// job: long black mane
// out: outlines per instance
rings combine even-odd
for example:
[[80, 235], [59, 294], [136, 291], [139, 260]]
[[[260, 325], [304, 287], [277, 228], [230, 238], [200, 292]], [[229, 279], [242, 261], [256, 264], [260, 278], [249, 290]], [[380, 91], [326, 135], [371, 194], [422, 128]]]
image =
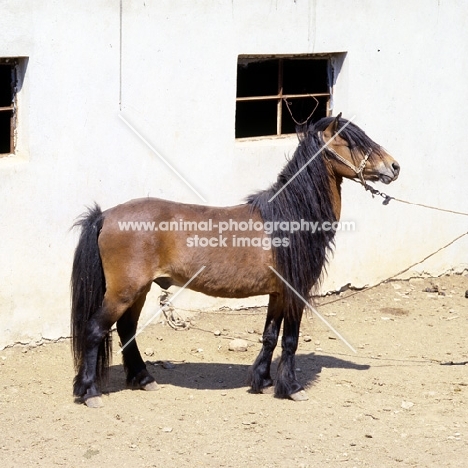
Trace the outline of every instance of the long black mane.
[[[336, 221], [332, 208], [328, 175], [324, 160], [321, 156], [314, 157], [324, 144], [314, 125], [304, 133], [294, 154], [277, 177], [277, 181], [271, 187], [248, 197], [247, 202], [260, 211], [264, 222], [313, 222], [320, 227], [324, 221], [331, 222]], [[333, 248], [334, 231], [318, 230], [314, 233], [305, 229], [293, 233], [277, 229], [269, 236], [289, 239], [289, 245], [276, 247], [271, 245], [276, 269], [284, 278], [304, 299], [308, 300], [313, 287], [319, 284], [329, 251]], [[283, 285], [284, 300], [295, 317], [305, 308], [303, 303], [289, 287]], [[282, 191], [283, 186], [294, 177]]]
[[[277, 181], [270, 188], [248, 196], [247, 202], [260, 212], [264, 222], [298, 222], [302, 220], [314, 223], [318, 230], [314, 232], [303, 229], [293, 233], [279, 229], [270, 234], [271, 238], [277, 237], [288, 238], [289, 246], [272, 247], [273, 255], [276, 269], [303, 299], [309, 300], [314, 288], [319, 286], [330, 254], [334, 246], [335, 231], [322, 229], [323, 225], [328, 226], [337, 220], [333, 212], [328, 173], [322, 154], [323, 142], [321, 134], [336, 118], [326, 117], [309, 126], [299, 136], [300, 142], [294, 154], [277, 177]], [[344, 119], [339, 119], [340, 135], [349, 142], [351, 150], [366, 151], [371, 149], [378, 155], [381, 148], [375, 143], [358, 127]], [[292, 308], [293, 316], [299, 316], [304, 307], [303, 301], [287, 286], [283, 284], [283, 293], [287, 306]], [[349, 124], [343, 129], [345, 123]]]

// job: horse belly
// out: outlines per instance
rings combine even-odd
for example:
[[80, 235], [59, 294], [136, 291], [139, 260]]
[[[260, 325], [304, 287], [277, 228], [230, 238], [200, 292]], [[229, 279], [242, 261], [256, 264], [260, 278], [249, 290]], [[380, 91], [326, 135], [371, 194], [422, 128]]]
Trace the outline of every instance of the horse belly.
[[170, 275], [176, 282], [180, 286], [191, 280], [189, 287], [191, 289], [211, 296], [239, 298], [272, 293], [276, 291], [276, 277], [269, 267], [272, 265], [271, 251], [256, 247], [237, 247], [227, 244], [222, 246], [190, 247], [185, 243], [181, 243], [174, 251], [170, 261]]

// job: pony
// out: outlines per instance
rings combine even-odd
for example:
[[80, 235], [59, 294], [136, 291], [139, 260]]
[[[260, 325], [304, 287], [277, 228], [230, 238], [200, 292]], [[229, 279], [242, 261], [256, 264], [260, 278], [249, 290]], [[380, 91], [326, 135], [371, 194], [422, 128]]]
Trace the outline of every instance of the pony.
[[[115, 324], [121, 344], [127, 385], [135, 389], [153, 390], [157, 388], [156, 381], [148, 371], [139, 351], [135, 337], [140, 314], [153, 281], [165, 290], [174, 285], [222, 298], [240, 298], [257, 295], [268, 295], [269, 299], [261, 349], [249, 372], [248, 382], [253, 393], [274, 393], [277, 397], [304, 400], [307, 396], [295, 373], [295, 356], [305, 301], [309, 301], [319, 286], [334, 246], [335, 232], [341, 209], [341, 187], [343, 178], [359, 180], [365, 187], [367, 181], [380, 181], [387, 184], [397, 179], [400, 167], [396, 160], [352, 122], [339, 116], [326, 117], [304, 127], [298, 132], [299, 144], [270, 188], [248, 196], [245, 203], [236, 206], [218, 207], [186, 204], [155, 198], [135, 199], [103, 211], [96, 203], [73, 224], [82, 228], [74, 256], [71, 279], [71, 319], [72, 351], [76, 374], [73, 384], [74, 397], [92, 408], [102, 406], [102, 387], [107, 377], [112, 349], [112, 328]], [[273, 352], [277, 344], [281, 325], [283, 326], [281, 355], [274, 382], [270, 371]]]

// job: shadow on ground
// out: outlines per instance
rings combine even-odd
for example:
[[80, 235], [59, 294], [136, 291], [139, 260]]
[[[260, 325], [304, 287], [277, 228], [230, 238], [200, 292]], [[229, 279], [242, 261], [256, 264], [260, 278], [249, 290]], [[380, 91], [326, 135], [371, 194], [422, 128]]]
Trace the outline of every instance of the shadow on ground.
[[[226, 363], [185, 362], [174, 364], [172, 369], [165, 369], [159, 361], [147, 361], [148, 370], [160, 385], [171, 385], [184, 388], [207, 390], [235, 389], [247, 386], [247, 378], [250, 365]], [[306, 387], [314, 384], [323, 368], [352, 369], [361, 371], [370, 369], [370, 365], [363, 365], [331, 356], [320, 355], [312, 354], [296, 356], [296, 367], [301, 370], [297, 374], [298, 380]], [[126, 388], [124, 370], [122, 365], [115, 365], [110, 368], [108, 391], [110, 393], [118, 392]], [[272, 364], [272, 376], [275, 377], [278, 358]]]

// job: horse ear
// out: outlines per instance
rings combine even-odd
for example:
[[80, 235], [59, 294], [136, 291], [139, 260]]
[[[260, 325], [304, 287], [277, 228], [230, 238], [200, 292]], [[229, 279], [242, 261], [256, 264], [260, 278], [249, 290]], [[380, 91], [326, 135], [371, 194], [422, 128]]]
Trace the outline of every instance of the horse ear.
[[335, 119], [333, 125], [333, 134], [337, 133], [339, 125], [339, 121], [342, 115], [342, 113], [340, 112]]

